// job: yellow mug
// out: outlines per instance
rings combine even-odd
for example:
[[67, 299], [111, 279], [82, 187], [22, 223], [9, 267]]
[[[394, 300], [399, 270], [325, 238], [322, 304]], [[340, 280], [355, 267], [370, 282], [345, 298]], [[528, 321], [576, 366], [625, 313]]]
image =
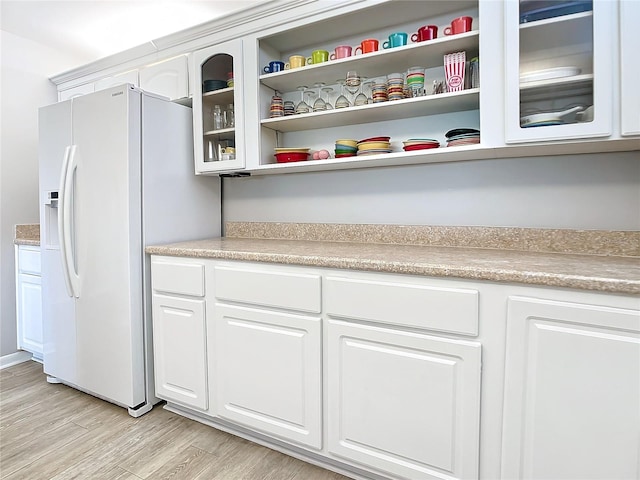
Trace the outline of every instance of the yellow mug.
[[285, 63], [285, 69], [290, 69], [299, 68], [305, 66], [306, 60], [305, 56], [299, 55], [293, 55], [289, 57], [289, 62]]

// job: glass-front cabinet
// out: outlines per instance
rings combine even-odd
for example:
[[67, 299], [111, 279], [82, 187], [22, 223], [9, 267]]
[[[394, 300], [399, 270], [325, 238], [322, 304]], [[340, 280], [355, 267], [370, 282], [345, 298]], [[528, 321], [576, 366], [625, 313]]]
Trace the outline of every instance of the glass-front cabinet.
[[570, 1], [510, 0], [505, 3], [505, 108], [506, 143], [567, 140], [582, 138], [606, 137], [612, 134], [612, 123], [614, 80], [618, 76], [613, 72], [614, 64], [615, 20], [616, 2], [609, 0], [574, 0]]
[[242, 170], [245, 165], [244, 125], [243, 118], [243, 59], [242, 40], [235, 40], [197, 51], [193, 55], [193, 70], [195, 74], [195, 81], [193, 97], [194, 127], [194, 152], [196, 173], [203, 174]]

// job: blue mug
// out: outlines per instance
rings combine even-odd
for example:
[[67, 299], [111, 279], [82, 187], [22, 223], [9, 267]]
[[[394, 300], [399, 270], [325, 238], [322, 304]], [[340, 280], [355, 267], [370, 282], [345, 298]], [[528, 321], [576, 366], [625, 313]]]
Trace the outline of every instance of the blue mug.
[[385, 49], [407, 45], [408, 35], [407, 33], [400, 32], [396, 33], [389, 34], [389, 39], [383, 43], [383, 48]]
[[285, 63], [280, 61], [271, 61], [268, 66], [263, 67], [264, 73], [272, 73], [282, 71], [286, 70], [285, 69]]

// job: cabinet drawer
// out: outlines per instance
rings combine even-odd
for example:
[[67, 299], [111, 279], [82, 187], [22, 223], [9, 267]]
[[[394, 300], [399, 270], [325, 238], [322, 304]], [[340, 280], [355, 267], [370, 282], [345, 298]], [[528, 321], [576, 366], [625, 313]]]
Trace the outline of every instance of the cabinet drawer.
[[204, 265], [195, 263], [169, 262], [161, 260], [152, 260], [151, 264], [152, 276], [152, 286], [155, 291], [195, 296], [201, 297], [205, 294], [204, 279]]
[[395, 325], [478, 336], [478, 291], [470, 289], [428, 286], [420, 283], [375, 281], [373, 280], [327, 277], [326, 286], [326, 307], [328, 315], [385, 323]]
[[215, 295], [218, 299], [281, 308], [317, 313], [321, 312], [321, 280], [319, 275], [297, 273], [282, 271], [264, 271], [225, 267], [215, 267]]
[[31, 247], [33, 248], [18, 247], [18, 267], [19, 273], [31, 274], [32, 275], [41, 275], [41, 262], [40, 249]]

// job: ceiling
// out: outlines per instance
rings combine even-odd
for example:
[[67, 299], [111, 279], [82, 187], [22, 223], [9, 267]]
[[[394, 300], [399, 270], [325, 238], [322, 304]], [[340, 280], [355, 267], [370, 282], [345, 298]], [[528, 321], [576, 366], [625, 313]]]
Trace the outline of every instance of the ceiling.
[[47, 45], [76, 58], [81, 63], [87, 63], [187, 28], [264, 2], [264, 0], [175, 0], [169, 1], [153, 0], [0, 0], [0, 26], [3, 31]]

